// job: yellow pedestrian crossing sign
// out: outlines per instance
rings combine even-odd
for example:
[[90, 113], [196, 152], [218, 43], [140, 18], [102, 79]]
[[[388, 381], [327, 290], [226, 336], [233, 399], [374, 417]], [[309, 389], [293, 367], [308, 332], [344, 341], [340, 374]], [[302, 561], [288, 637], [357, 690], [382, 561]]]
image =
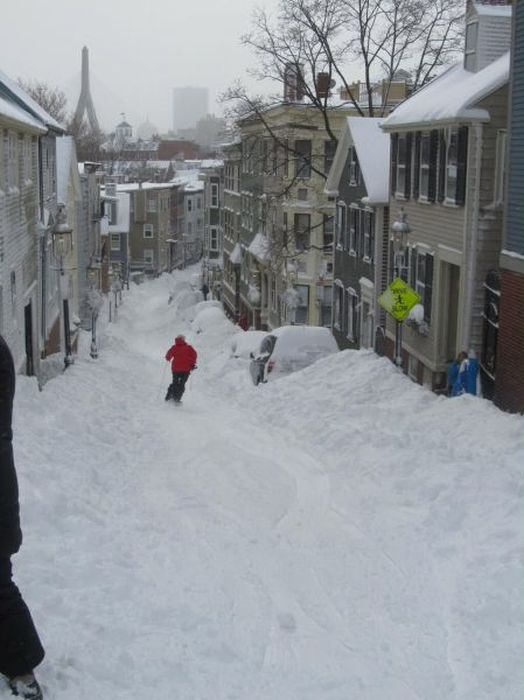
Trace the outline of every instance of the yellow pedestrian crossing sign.
[[382, 294], [378, 298], [378, 303], [391, 315], [398, 321], [404, 321], [413, 307], [421, 301], [420, 295], [398, 276], [390, 284]]

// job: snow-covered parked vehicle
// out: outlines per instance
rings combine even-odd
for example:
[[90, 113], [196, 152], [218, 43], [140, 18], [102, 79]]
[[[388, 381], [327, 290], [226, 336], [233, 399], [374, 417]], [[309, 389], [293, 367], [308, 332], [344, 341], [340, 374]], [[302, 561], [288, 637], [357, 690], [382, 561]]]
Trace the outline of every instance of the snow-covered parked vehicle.
[[232, 336], [231, 341], [231, 353], [234, 358], [238, 358], [249, 359], [254, 354], [259, 353], [261, 342], [267, 335], [267, 331], [251, 330], [247, 331], [241, 331]]
[[330, 330], [323, 327], [299, 326], [284, 326], [271, 331], [262, 340], [258, 351], [251, 354], [250, 371], [253, 382], [257, 385], [302, 369], [325, 357], [338, 351], [338, 346]]

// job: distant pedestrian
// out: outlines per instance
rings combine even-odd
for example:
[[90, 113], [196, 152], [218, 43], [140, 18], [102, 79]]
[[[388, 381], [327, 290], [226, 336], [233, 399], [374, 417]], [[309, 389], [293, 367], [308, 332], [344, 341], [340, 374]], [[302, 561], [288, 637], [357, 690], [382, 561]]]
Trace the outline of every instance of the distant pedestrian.
[[202, 293], [204, 297], [204, 301], [206, 301], [210, 290], [209, 289], [208, 285], [204, 282], [201, 289]]
[[13, 694], [25, 699], [42, 700], [42, 692], [33, 672], [34, 668], [44, 659], [44, 651], [30, 613], [17, 587], [12, 579], [12, 569], [11, 556], [19, 550], [22, 542], [22, 534], [20, 526], [18, 488], [12, 445], [12, 413], [15, 385], [15, 374], [12, 356], [8, 346], [4, 339], [0, 335], [0, 671], [7, 679]]
[[187, 380], [191, 371], [196, 368], [197, 354], [195, 350], [191, 345], [187, 343], [184, 335], [178, 335], [175, 339], [175, 343], [170, 347], [165, 356], [166, 361], [171, 361], [172, 378], [172, 382], [168, 389], [165, 399], [167, 401], [172, 399], [179, 404], [184, 393]]

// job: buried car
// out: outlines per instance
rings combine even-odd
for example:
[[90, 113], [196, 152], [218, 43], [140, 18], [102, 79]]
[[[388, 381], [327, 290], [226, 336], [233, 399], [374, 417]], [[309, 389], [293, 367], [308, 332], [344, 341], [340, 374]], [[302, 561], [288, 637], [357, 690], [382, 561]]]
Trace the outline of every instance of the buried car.
[[273, 379], [302, 369], [325, 357], [338, 351], [338, 346], [330, 330], [324, 327], [298, 326], [285, 326], [272, 330], [262, 340], [258, 351], [251, 353], [250, 373], [255, 386]]

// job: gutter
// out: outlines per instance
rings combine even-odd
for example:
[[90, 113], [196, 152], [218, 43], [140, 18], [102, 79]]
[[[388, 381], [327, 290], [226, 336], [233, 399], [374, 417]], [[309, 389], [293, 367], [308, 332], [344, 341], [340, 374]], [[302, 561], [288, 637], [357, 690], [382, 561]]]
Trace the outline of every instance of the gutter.
[[[476, 150], [474, 163], [475, 171], [474, 192], [471, 205], [471, 223], [468, 224], [468, 207], [466, 211], [463, 244], [463, 249], [466, 254], [465, 261], [465, 276], [462, 323], [462, 343], [461, 350], [469, 351], [469, 347], [471, 339], [471, 329], [473, 313], [473, 304], [475, 280], [476, 256], [478, 240], [478, 227], [480, 204], [480, 188], [482, 153], [482, 124], [473, 124], [473, 130]], [[468, 244], [468, 231], [470, 227], [471, 227]]]

